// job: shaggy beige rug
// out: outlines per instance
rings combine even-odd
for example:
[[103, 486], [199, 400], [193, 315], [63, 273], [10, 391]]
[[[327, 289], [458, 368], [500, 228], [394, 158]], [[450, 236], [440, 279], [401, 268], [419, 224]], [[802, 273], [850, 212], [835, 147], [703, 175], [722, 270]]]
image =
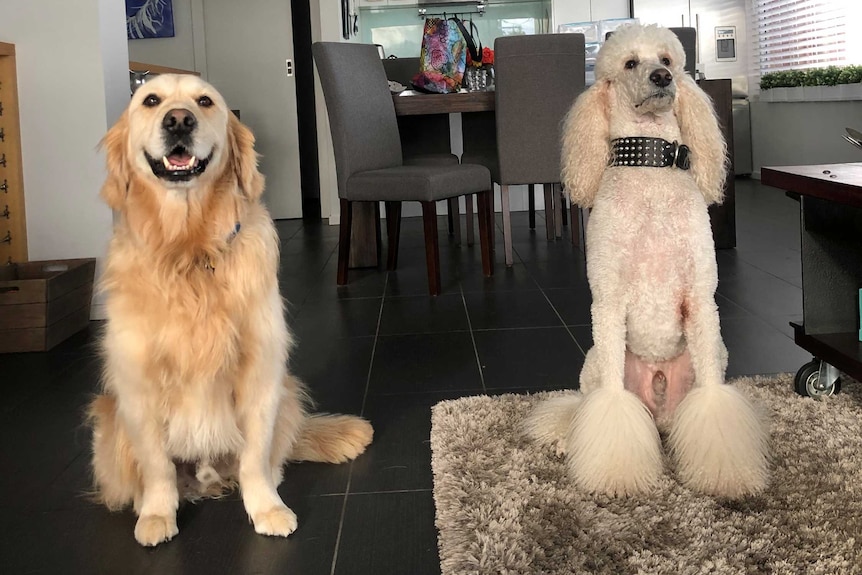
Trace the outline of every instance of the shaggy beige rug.
[[539, 448], [519, 435], [518, 425], [539, 400], [559, 393], [468, 397], [440, 403], [433, 408], [431, 446], [442, 574], [645, 574], [730, 574], [831, 575], [862, 574], [862, 384], [845, 384], [843, 393], [822, 403], [795, 395], [790, 374], [774, 378], [743, 378], [734, 382], [771, 411], [773, 463], [771, 486], [766, 494], [735, 502], [703, 496], [682, 487], [668, 471], [654, 495], [627, 499], [597, 498], [578, 491], [566, 477], [564, 461], [549, 448]]

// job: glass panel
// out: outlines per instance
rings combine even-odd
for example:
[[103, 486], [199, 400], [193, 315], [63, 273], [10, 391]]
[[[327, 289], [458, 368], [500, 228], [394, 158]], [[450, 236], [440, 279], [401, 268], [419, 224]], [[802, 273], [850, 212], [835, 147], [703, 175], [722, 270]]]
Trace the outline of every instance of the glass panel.
[[[456, 5], [424, 7], [428, 14], [441, 14], [445, 12], [448, 16], [456, 14], [464, 20], [472, 20], [478, 30], [478, 40], [483, 46], [492, 47], [495, 39], [502, 36], [513, 35], [549, 33], [550, 13], [550, 0], [487, 4], [484, 16], [474, 13], [468, 13], [471, 9], [475, 11], [475, 6]], [[382, 45], [386, 56], [409, 57], [416, 57], [420, 55], [424, 18], [419, 16], [418, 5], [409, 7], [361, 8], [360, 19], [360, 38], [362, 42]]]

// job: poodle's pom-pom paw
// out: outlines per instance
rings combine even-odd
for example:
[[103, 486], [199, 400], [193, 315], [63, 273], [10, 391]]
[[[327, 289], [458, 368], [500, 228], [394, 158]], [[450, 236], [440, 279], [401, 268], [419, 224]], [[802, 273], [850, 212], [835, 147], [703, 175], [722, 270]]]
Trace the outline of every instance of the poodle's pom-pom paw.
[[583, 399], [583, 395], [577, 392], [573, 392], [565, 395], [544, 400], [535, 407], [524, 421], [522, 425], [522, 431], [525, 436], [542, 445], [553, 445], [558, 455], [565, 455], [565, 438], [575, 415]]
[[624, 496], [647, 492], [655, 486], [662, 472], [662, 459], [659, 435], [650, 413], [637, 396], [623, 389], [600, 388], [585, 395], [568, 431], [566, 441], [570, 472], [579, 486], [587, 491], [615, 496]]
[[764, 417], [740, 391], [731, 385], [713, 385], [692, 390], [679, 406], [673, 421], [669, 438], [670, 450], [677, 462], [677, 473], [682, 483], [692, 489], [709, 495], [732, 498], [739, 498], [760, 493], [766, 488], [768, 481], [768, 434]]

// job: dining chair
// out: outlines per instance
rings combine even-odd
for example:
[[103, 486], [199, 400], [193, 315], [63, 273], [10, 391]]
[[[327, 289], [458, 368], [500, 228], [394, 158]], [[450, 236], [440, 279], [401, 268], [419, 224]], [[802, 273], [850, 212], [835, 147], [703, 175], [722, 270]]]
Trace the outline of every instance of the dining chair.
[[[401, 142], [404, 164], [434, 165], [459, 164], [459, 157], [451, 152], [451, 144], [449, 114], [397, 116], [397, 120]], [[420, 57], [390, 57], [382, 60], [387, 79], [399, 83], [407, 89], [411, 89], [411, 80], [420, 68]], [[449, 235], [456, 235], [456, 242], [460, 244], [460, 231], [458, 198], [449, 198], [448, 203], [448, 223]]]
[[328, 42], [313, 43], [312, 51], [319, 75], [328, 112], [335, 156], [337, 184], [341, 210], [337, 274], [337, 285], [347, 284], [353, 204], [357, 202], [385, 202], [388, 244], [387, 269], [396, 269], [401, 215], [401, 201], [416, 201], [422, 204], [429, 292], [437, 296], [441, 290], [436, 201], [476, 194], [478, 198], [481, 253], [484, 276], [493, 275], [492, 235], [491, 188], [490, 173], [485, 166], [470, 164], [408, 164], [404, 162], [394, 105], [388, 86], [385, 71], [375, 46], [367, 44]]
[[[462, 119], [468, 124], [464, 129], [465, 138], [462, 162], [479, 163], [489, 168], [493, 181], [500, 185], [504, 243], [506, 266], [513, 264], [509, 186], [520, 184], [543, 184], [545, 189], [545, 208], [549, 240], [558, 236], [562, 218], [554, 215], [554, 204], [560, 200], [561, 130], [563, 120], [575, 99], [585, 89], [585, 39], [583, 34], [542, 34], [498, 37], [495, 41], [495, 110], [494, 117], [496, 145], [493, 149], [470, 135], [475, 123], [489, 121], [480, 117]], [[581, 218], [573, 205], [571, 221], [574, 239], [576, 226]], [[477, 126], [477, 133], [487, 133]], [[530, 197], [535, 189], [531, 186]]]

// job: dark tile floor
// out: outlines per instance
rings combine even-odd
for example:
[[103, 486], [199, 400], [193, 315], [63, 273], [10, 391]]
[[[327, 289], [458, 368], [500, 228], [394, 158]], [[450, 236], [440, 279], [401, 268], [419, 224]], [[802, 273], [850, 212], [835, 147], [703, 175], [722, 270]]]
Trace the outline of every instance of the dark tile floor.
[[[536, 232], [529, 231], [525, 214], [514, 214], [515, 265], [507, 270], [502, 264], [502, 237], [497, 233], [497, 274], [491, 279], [482, 278], [478, 246], [455, 246], [444, 234], [441, 241], [443, 296], [428, 298], [420, 220], [404, 221], [399, 271], [361, 270], [352, 273], [349, 287], [335, 287], [337, 228], [287, 220], [278, 224], [283, 243], [281, 281], [299, 343], [291, 366], [308, 384], [321, 410], [364, 414], [376, 427], [375, 443], [355, 463], [338, 466], [300, 464], [289, 467], [279, 492], [299, 516], [299, 530], [286, 540], [255, 536], [237, 496], [181, 507], [178, 519], [180, 534], [171, 542], [153, 549], [140, 548], [133, 539], [133, 512], [111, 513], [87, 500], [89, 434], [81, 418], [84, 406], [97, 384], [99, 365], [91, 350], [98, 323], [47, 354], [0, 355], [0, 377], [4, 400], [0, 406], [0, 569], [3, 573], [232, 574], [262, 573], [416, 575], [439, 573], [430, 463], [430, 408], [440, 400], [471, 394], [538, 391], [574, 386], [590, 339], [589, 296], [582, 255], [567, 241], [546, 242], [541, 217]], [[811, 357], [792, 342], [788, 321], [801, 319], [801, 282], [797, 204], [782, 193], [749, 180], [737, 180], [738, 248], [718, 252], [720, 279], [718, 294], [723, 334], [730, 353], [729, 376], [798, 370]]]

